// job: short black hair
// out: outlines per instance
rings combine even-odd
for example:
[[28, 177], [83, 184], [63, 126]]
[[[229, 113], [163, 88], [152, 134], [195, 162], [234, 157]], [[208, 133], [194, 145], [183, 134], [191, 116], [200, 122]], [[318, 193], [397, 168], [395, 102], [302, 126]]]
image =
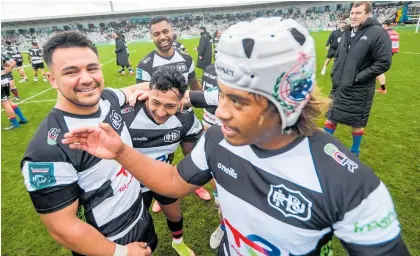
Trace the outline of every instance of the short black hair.
[[183, 97], [188, 87], [185, 78], [181, 72], [177, 70], [174, 66], [161, 66], [152, 74], [150, 82], [150, 89], [154, 89], [165, 92], [174, 88], [178, 89], [180, 93], [180, 97]]
[[46, 63], [49, 67], [51, 65], [53, 52], [57, 49], [62, 48], [85, 47], [90, 48], [98, 57], [98, 52], [92, 41], [91, 41], [85, 36], [77, 32], [71, 31], [67, 31], [65, 32], [58, 33], [53, 36], [44, 44], [43, 49], [43, 56]]
[[163, 21], [167, 21], [165, 22], [169, 23], [169, 19], [167, 17], [163, 16], [154, 16], [156, 17], [152, 17], [149, 22], [149, 29], [151, 29], [151, 26], [155, 24], [159, 23]]
[[11, 42], [7, 40], [6, 43], [6, 44], [10, 46], [11, 44]]
[[32, 44], [34, 46], [38, 46], [38, 43], [36, 41], [32, 41], [31, 45]]

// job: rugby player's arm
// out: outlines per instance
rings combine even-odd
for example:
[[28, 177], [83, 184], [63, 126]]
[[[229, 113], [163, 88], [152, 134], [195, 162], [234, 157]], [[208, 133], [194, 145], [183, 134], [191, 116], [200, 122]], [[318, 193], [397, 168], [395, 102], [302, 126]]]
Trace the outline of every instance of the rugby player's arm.
[[154, 159], [140, 153], [130, 146], [126, 144], [124, 144], [123, 150], [119, 153], [115, 159], [131, 173], [134, 177], [142, 182], [146, 186], [157, 193], [172, 198], [180, 198], [199, 188], [198, 186], [187, 183], [179, 174], [176, 166]]
[[191, 153], [194, 148], [196, 144], [196, 142], [181, 142], [181, 147], [183, 155], [186, 156], [190, 153]]
[[193, 77], [188, 80], [188, 84], [191, 89], [191, 90], [196, 91], [200, 91], [202, 90], [202, 86], [198, 80], [197, 77]]
[[94, 227], [79, 219], [76, 214], [78, 207], [78, 199], [74, 203], [58, 211], [45, 214], [40, 214], [40, 218], [45, 225], [50, 234], [58, 243], [71, 250], [86, 255], [113, 255], [117, 245], [107, 239], [98, 231]]
[[136, 90], [140, 90], [147, 91], [149, 90], [149, 82], [143, 82], [135, 84], [134, 85], [123, 88], [121, 90], [125, 95], [127, 101], [128, 101], [130, 97]]

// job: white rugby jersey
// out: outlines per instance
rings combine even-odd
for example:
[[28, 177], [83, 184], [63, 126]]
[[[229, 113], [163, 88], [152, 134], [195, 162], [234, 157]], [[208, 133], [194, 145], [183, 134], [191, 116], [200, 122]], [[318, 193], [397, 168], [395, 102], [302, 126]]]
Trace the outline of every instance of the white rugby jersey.
[[[203, 128], [201, 123], [192, 111], [188, 111], [178, 112], [172, 116], [163, 124], [159, 124], [155, 123], [145, 106], [146, 102], [137, 102], [134, 107], [129, 106], [128, 104], [124, 105], [121, 111], [124, 120], [127, 126], [132, 139], [132, 144], [135, 149], [144, 154], [150, 157], [158, 160], [167, 162], [169, 154], [174, 153], [181, 142], [190, 142], [194, 143], [198, 141], [202, 132]], [[142, 188], [143, 192], [148, 191], [148, 188]]]
[[110, 240], [122, 244], [126, 244], [144, 239], [153, 224], [149, 213], [144, 208], [139, 182], [115, 160], [104, 160], [93, 156], [84, 151], [74, 150], [61, 143], [65, 133], [80, 127], [95, 126], [102, 122], [109, 123], [127, 145], [132, 145], [130, 135], [122, 117], [120, 108], [125, 102], [125, 96], [120, 90], [104, 89], [100, 101], [100, 108], [96, 113], [86, 116], [72, 114], [54, 108], [42, 122], [32, 139], [24, 155], [21, 165], [23, 179], [37, 213], [44, 214], [58, 211], [70, 205], [79, 199], [79, 204], [84, 206], [86, 221]]
[[318, 130], [312, 137], [299, 137], [292, 143], [278, 150], [263, 150], [253, 145], [241, 146], [232, 146], [223, 137], [220, 127], [214, 125], [202, 137], [192, 152], [178, 164], [177, 168], [180, 175], [186, 182], [200, 186], [206, 184], [213, 176], [216, 180], [220, 203], [226, 227], [227, 238], [221, 248], [225, 255], [266, 255], [273, 256], [304, 255], [316, 255], [327, 256], [332, 255], [332, 236], [336, 234], [350, 255], [389, 256], [409, 255], [400, 235], [401, 230], [390, 194], [378, 177], [334, 137]]
[[169, 57], [160, 56], [155, 50], [150, 53], [142, 60], [138, 63], [136, 71], [136, 82], [138, 83], [148, 81], [150, 81], [153, 73], [161, 66], [172, 66], [176, 67], [178, 71], [182, 73], [187, 82], [191, 79], [196, 77], [194, 61], [193, 62], [192, 57], [175, 49], [173, 56]]

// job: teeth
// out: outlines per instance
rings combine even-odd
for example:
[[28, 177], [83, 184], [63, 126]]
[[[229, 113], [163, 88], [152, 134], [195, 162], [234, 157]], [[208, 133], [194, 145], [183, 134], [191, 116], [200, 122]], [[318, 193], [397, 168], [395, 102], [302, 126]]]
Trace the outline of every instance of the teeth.
[[91, 89], [86, 89], [80, 91], [85, 92], [91, 91], [95, 88], [89, 88]]

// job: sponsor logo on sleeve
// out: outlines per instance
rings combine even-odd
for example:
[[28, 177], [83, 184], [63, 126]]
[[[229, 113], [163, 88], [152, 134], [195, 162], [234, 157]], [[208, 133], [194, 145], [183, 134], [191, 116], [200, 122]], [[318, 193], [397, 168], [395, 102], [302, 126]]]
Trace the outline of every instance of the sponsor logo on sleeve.
[[358, 167], [358, 164], [351, 160], [334, 145], [330, 143], [329, 143], [324, 146], [324, 152], [328, 155], [332, 157], [335, 161], [344, 167], [348, 167], [347, 168], [350, 172], [354, 173], [354, 169], [355, 171]]
[[61, 130], [57, 128], [51, 128], [48, 133], [47, 138], [47, 143], [50, 145], [56, 145], [57, 143], [57, 138]]
[[56, 184], [56, 179], [54, 173], [54, 164], [52, 163], [29, 163], [28, 165], [29, 179], [31, 185], [34, 189], [39, 190], [45, 188], [50, 187]]

